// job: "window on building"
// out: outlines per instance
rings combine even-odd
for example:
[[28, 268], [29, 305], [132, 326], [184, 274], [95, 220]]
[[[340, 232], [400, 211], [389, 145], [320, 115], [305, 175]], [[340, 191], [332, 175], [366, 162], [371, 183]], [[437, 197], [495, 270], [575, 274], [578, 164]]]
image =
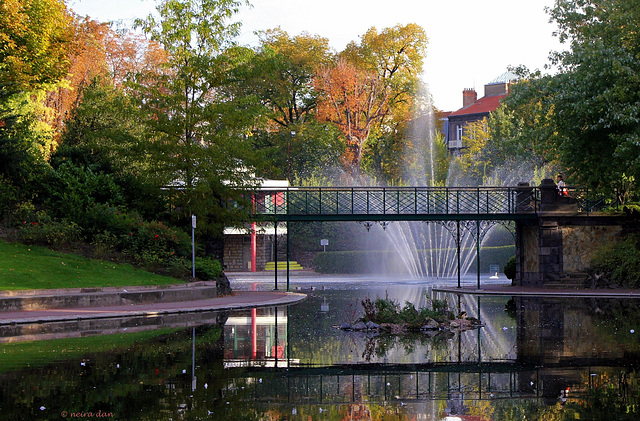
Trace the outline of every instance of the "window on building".
[[459, 124], [461, 125], [457, 125], [456, 136], [456, 140], [462, 140], [463, 136], [463, 129], [464, 129], [463, 125]]

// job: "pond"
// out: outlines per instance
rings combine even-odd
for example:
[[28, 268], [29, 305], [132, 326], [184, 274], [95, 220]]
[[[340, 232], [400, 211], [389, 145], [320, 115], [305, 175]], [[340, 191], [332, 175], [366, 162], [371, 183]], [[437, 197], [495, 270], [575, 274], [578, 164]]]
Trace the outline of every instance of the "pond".
[[[323, 283], [292, 285], [292, 289], [303, 288], [309, 299], [290, 307], [262, 308], [226, 313], [203, 313], [181, 320], [132, 319], [114, 329], [96, 324], [94, 331], [48, 335], [44, 341], [34, 337], [15, 337], [5, 332], [0, 344], [0, 412], [3, 420], [64, 419], [173, 420], [177, 419], [250, 420], [340, 420], [348, 419], [405, 420], [637, 419], [640, 393], [640, 354], [638, 300], [627, 299], [484, 296], [438, 292], [425, 282], [395, 280], [336, 279]], [[402, 305], [408, 300], [418, 307], [428, 305], [430, 299], [446, 300], [455, 312], [465, 311], [484, 323], [479, 329], [396, 336], [338, 330], [335, 326], [362, 316], [362, 298], [392, 298]], [[235, 288], [274, 288], [266, 283], [237, 280]]]

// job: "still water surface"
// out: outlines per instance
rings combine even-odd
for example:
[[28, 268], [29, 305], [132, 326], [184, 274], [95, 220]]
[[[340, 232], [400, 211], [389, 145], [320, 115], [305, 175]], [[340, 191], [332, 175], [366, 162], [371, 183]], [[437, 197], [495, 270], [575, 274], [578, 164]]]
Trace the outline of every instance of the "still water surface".
[[[640, 343], [640, 318], [636, 299], [608, 299], [495, 297], [438, 293], [423, 281], [367, 281], [362, 279], [315, 283], [312, 292], [308, 283], [292, 286], [306, 289], [308, 300], [290, 307], [264, 308], [228, 313], [201, 313], [173, 318], [141, 318], [97, 322], [89, 326], [58, 325], [41, 336], [37, 325], [19, 330], [3, 330], [0, 345], [0, 420], [61, 419], [164, 420], [369, 420], [511, 420], [638, 419]], [[342, 331], [333, 327], [362, 316], [362, 298], [388, 297], [403, 305], [407, 300], [418, 307], [427, 305], [430, 298], [446, 299], [452, 309], [480, 319], [485, 326], [474, 330], [426, 335], [388, 336]], [[270, 288], [274, 285], [237, 280], [235, 289]]]

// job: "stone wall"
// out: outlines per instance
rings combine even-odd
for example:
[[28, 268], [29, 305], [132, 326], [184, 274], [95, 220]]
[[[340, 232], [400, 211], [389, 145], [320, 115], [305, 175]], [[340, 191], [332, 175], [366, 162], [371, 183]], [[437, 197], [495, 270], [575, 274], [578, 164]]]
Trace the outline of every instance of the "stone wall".
[[593, 253], [603, 244], [614, 241], [620, 238], [627, 220], [624, 216], [591, 215], [578, 213], [558, 212], [541, 212], [537, 225], [528, 225], [521, 223], [517, 224], [518, 242], [516, 249], [517, 263], [516, 284], [520, 285], [537, 287], [549, 284], [561, 284], [566, 276], [587, 271]]
[[243, 266], [243, 235], [225, 235], [223, 269], [226, 271], [236, 271], [247, 270], [247, 268]]
[[563, 226], [562, 231], [563, 255], [563, 272], [582, 272], [586, 270], [594, 252], [602, 245], [608, 243], [613, 242], [620, 238], [622, 226]]
[[[251, 271], [251, 256], [250, 235], [225, 235], [223, 270], [228, 271]], [[271, 260], [271, 246], [272, 242], [270, 237], [263, 235], [257, 235], [257, 251], [256, 266], [257, 270], [264, 270], [267, 262]]]

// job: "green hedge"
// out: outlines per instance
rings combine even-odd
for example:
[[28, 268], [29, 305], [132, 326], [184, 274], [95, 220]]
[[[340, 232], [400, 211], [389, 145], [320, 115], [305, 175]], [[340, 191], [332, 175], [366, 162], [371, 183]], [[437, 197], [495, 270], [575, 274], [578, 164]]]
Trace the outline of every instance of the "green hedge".
[[[389, 250], [383, 251], [340, 251], [322, 252], [317, 254], [313, 262], [315, 271], [321, 273], [342, 273], [346, 274], [369, 273], [391, 273], [402, 270], [400, 259], [397, 256], [395, 251]], [[490, 264], [498, 264], [500, 267], [500, 272], [504, 272], [504, 267], [510, 257], [514, 255], [515, 251], [515, 246], [511, 245], [509, 246], [493, 247], [485, 247], [481, 249], [481, 273], [489, 273]], [[475, 272], [476, 262], [475, 257], [469, 269]]]

